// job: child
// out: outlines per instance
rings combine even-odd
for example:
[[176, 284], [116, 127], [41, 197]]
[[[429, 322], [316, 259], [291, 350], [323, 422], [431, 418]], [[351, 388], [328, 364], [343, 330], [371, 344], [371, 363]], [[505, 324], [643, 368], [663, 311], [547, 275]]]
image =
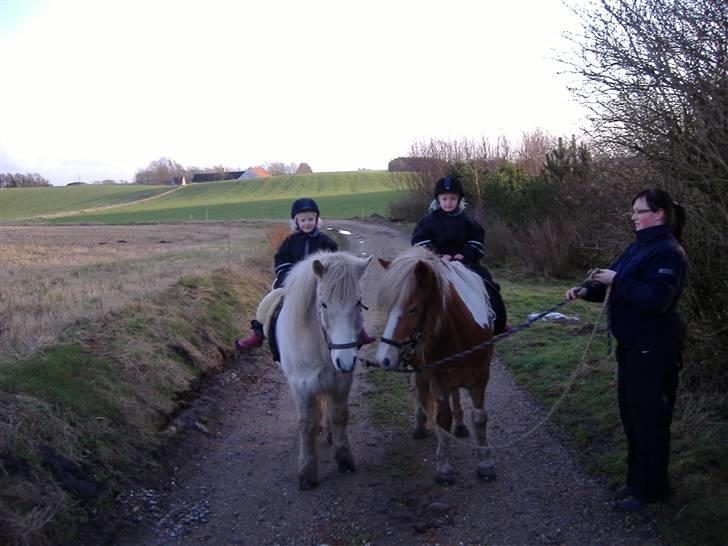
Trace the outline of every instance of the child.
[[425, 247], [440, 255], [444, 261], [460, 261], [483, 278], [491, 303], [496, 314], [494, 326], [494, 336], [511, 328], [506, 325], [506, 310], [500, 294], [500, 287], [493, 279], [487, 268], [479, 263], [484, 254], [484, 230], [464, 209], [464, 192], [460, 181], [457, 177], [446, 176], [437, 181], [434, 190], [434, 200], [427, 215], [419, 221], [414, 230], [411, 241], [412, 245]]
[[[336, 252], [338, 248], [336, 242], [319, 230], [320, 219], [318, 206], [313, 199], [305, 197], [294, 201], [291, 208], [291, 217], [294, 233], [287, 237], [283, 242], [276, 253], [274, 259], [276, 278], [273, 285], [274, 289], [282, 287], [286, 277], [293, 266], [315, 252], [322, 251]], [[254, 319], [251, 322], [251, 332], [249, 336], [236, 342], [237, 347], [241, 349], [261, 346], [264, 339], [263, 326], [258, 320]], [[359, 340], [363, 344], [373, 343], [375, 339], [370, 337], [363, 328]]]

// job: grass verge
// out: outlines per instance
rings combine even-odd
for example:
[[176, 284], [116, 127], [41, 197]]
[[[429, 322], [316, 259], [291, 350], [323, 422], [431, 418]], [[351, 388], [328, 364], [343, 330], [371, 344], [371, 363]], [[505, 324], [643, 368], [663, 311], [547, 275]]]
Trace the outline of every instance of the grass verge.
[[130, 473], [148, 472], [155, 463], [155, 451], [164, 438], [163, 427], [176, 408], [176, 400], [206, 374], [220, 368], [231, 355], [230, 349], [243, 321], [253, 313], [264, 286], [242, 271], [223, 270], [207, 275], [183, 277], [170, 288], [153, 297], [139, 301], [94, 320], [76, 322], [54, 344], [0, 368], [0, 542], [8, 544], [58, 544], [71, 537], [75, 525], [84, 520], [87, 509], [110, 498]]

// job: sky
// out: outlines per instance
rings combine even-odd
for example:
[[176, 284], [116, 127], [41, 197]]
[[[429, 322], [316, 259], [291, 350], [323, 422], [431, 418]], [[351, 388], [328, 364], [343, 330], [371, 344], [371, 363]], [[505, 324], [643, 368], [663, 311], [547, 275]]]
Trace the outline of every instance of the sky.
[[559, 0], [173, 0], [0, 0], [0, 172], [37, 172], [57, 185], [106, 179], [133, 181], [135, 171], [164, 156], [188, 167], [224, 166], [237, 170], [271, 162], [308, 163], [315, 172], [386, 169], [390, 159], [407, 155], [413, 144], [434, 139], [455, 140], [506, 137], [516, 143], [524, 132], [540, 129], [555, 136], [579, 135], [584, 113], [571, 96], [556, 55], [571, 48], [562, 33], [576, 28], [575, 18]]

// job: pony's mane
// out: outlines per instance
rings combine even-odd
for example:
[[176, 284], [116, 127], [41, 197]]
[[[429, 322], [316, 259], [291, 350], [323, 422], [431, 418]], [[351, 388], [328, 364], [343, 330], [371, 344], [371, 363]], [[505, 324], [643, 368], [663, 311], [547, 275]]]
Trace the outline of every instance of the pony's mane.
[[[318, 310], [316, 304], [316, 286], [320, 286], [321, 296], [324, 301], [334, 301], [352, 299], [359, 295], [359, 276], [357, 267], [359, 260], [354, 256], [346, 252], [329, 252], [323, 251], [314, 254], [294, 265], [284, 283], [286, 305], [290, 307], [292, 315], [296, 320], [294, 331], [298, 331], [310, 328], [312, 323], [319, 323]], [[326, 269], [325, 281], [318, 284], [318, 278], [313, 269], [313, 262], [318, 259]]]
[[442, 308], [445, 310], [449, 296], [449, 291], [441, 289], [447, 286], [446, 266], [440, 257], [423, 247], [413, 246], [392, 261], [384, 276], [378, 296], [378, 306], [387, 312], [396, 305], [404, 302], [416, 287], [416, 281], [413, 271], [418, 262], [422, 261], [432, 270], [438, 290], [442, 298]]
[[[436, 293], [441, 297], [434, 311], [437, 317], [434, 328], [436, 334], [444, 328], [447, 322], [453, 320], [447, 311], [453, 294], [456, 290], [455, 285], [466, 286], [473, 290], [485, 303], [487, 320], [491, 325], [494, 315], [487, 293], [480, 277], [476, 274], [462, 267], [453, 266], [444, 261], [434, 253], [422, 247], [415, 246], [409, 249], [392, 261], [384, 275], [378, 297], [378, 307], [388, 313], [396, 305], [403, 305], [416, 288], [416, 278], [414, 274], [414, 268], [420, 262], [425, 263], [433, 273]], [[468, 306], [467, 298], [463, 301]]]

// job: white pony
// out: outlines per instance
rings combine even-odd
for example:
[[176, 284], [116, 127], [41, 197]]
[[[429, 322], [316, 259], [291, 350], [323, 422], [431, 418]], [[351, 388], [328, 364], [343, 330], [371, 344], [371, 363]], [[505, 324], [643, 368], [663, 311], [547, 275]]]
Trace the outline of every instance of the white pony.
[[299, 488], [307, 491], [318, 484], [318, 464], [316, 450], [316, 440], [324, 409], [332, 435], [339, 472], [355, 472], [354, 459], [350, 449], [347, 428], [349, 414], [348, 399], [357, 358], [358, 340], [363, 324], [360, 280], [372, 258], [361, 259], [345, 252], [321, 253], [313, 255], [295, 265], [285, 280], [283, 305], [277, 321], [275, 333], [280, 354], [280, 364], [285, 374], [298, 410], [300, 440], [299, 461]]

